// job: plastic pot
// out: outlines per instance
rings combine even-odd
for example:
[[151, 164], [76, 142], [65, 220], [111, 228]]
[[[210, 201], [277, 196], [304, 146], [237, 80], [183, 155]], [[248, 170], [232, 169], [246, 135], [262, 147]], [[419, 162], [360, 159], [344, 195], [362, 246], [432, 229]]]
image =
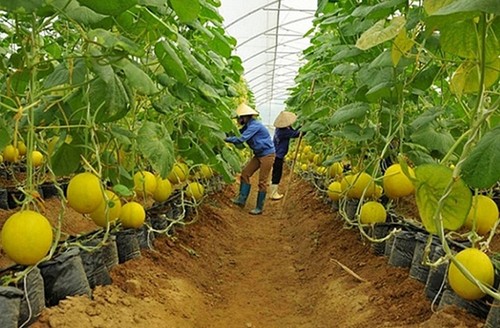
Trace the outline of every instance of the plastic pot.
[[412, 266], [411, 265], [415, 248], [416, 241], [415, 237], [416, 233], [412, 231], [403, 231], [396, 235], [394, 239], [392, 249], [389, 258], [389, 264], [396, 267], [404, 267], [408, 268]]
[[487, 298], [478, 299], [480, 300], [469, 301], [462, 298], [455, 293], [451, 288], [447, 287], [443, 293], [439, 303], [439, 309], [449, 305], [455, 305], [478, 317], [483, 318], [487, 318], [490, 307], [485, 300]]
[[[381, 239], [387, 236], [392, 229], [402, 226], [400, 224], [391, 222], [384, 222], [382, 223], [376, 223], [373, 227], [372, 234], [372, 238], [377, 239]], [[371, 248], [375, 255], [381, 256], [385, 254], [386, 245], [392, 241], [389, 240], [381, 242], [375, 242], [371, 244]]]
[[85, 273], [81, 257], [77, 248], [69, 248], [68, 250], [56, 256], [51, 260], [41, 264], [40, 269], [44, 280], [44, 284], [46, 300], [46, 306], [52, 306], [57, 305], [60, 301], [68, 296], [83, 295], [91, 296], [91, 289]]
[[45, 199], [53, 197], [58, 197], [59, 195], [58, 189], [57, 189], [53, 183], [46, 183], [41, 185], [41, 190], [42, 188], [43, 194]]
[[[425, 250], [427, 244], [428, 234], [418, 233], [416, 235], [416, 243], [413, 257], [409, 274], [410, 277], [415, 279], [421, 282], [426, 283], [430, 268], [428, 265], [423, 264], [424, 260]], [[430, 251], [429, 256], [439, 244], [439, 240], [433, 237], [430, 247]]]
[[165, 230], [168, 226], [169, 223], [165, 214], [155, 214], [157, 215], [152, 215], [148, 220], [152, 228], [156, 230]]
[[[10, 210], [18, 207], [20, 206], [19, 202], [21, 202], [26, 198], [25, 194], [21, 191], [16, 189], [8, 189], [7, 192], [7, 202]], [[44, 196], [42, 188], [38, 188], [38, 192], [43, 199], [45, 197]]]
[[126, 229], [116, 233], [116, 242], [118, 253], [118, 257], [119, 263], [123, 263], [127, 261], [141, 256], [140, 248], [137, 236], [137, 231], [134, 229]]
[[495, 328], [500, 327], [500, 301], [496, 300], [494, 300], [494, 301], [487, 316], [485, 324], [485, 328]]
[[[80, 255], [87, 278], [89, 285], [92, 289], [100, 285], [108, 285], [112, 283], [112, 280], [109, 274], [104, 258], [103, 247], [99, 247], [101, 248], [96, 248], [91, 251], [81, 250]], [[101, 240], [92, 240], [84, 243], [85, 245], [90, 246], [95, 246], [99, 244]]]
[[141, 249], [145, 248], [149, 249], [153, 249], [154, 247], [153, 242], [154, 244], [155, 236], [154, 232], [150, 230], [148, 226], [144, 225], [139, 231], [137, 234], [138, 242], [139, 240], [139, 245]]
[[101, 250], [104, 263], [108, 271], [108, 272], [115, 266], [119, 264], [118, 251], [116, 241], [116, 236], [112, 235], [110, 235], [106, 243], [102, 246], [102, 250]]
[[351, 220], [355, 219], [356, 212], [359, 202], [358, 200], [347, 200], [346, 204], [345, 205], [345, 212], [347, 216], [347, 218]]
[[8, 198], [8, 194], [7, 190], [2, 188], [1, 190], [0, 188], [0, 208], [3, 209], [8, 210], [9, 208]]
[[[439, 301], [442, 295], [442, 291], [444, 287], [445, 281], [445, 277], [448, 269], [449, 261], [446, 261], [440, 265], [436, 267], [430, 267], [425, 287], [425, 294], [429, 299]], [[433, 263], [445, 254], [443, 248], [439, 245], [434, 248], [431, 252], [429, 256], [430, 259]]]
[[5, 328], [17, 328], [19, 319], [21, 299], [24, 295], [22, 291], [16, 287], [6, 286], [2, 286], [0, 289], [0, 327]]
[[34, 267], [26, 276], [22, 281], [22, 285], [18, 287], [23, 291], [23, 296], [21, 300], [18, 326], [26, 327], [35, 322], [45, 307], [45, 302], [44, 281], [40, 271], [37, 267]]

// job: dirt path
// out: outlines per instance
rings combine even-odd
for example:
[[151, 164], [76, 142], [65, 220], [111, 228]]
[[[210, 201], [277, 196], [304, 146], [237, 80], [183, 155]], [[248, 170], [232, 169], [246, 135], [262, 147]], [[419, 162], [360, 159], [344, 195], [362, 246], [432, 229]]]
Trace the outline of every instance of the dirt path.
[[[425, 297], [422, 284], [408, 277], [408, 270], [387, 266], [387, 258], [374, 256], [368, 244], [363, 244], [357, 231], [343, 229], [343, 225], [327, 205], [315, 196], [313, 188], [301, 181], [295, 181], [292, 186], [287, 209], [280, 219], [281, 202], [267, 201], [263, 216], [253, 216], [247, 213], [254, 204], [254, 195], [244, 211], [229, 202], [235, 194], [236, 185], [227, 187], [223, 193], [214, 196], [201, 207], [196, 224], [180, 229], [175, 242], [164, 238], [155, 240], [155, 250], [143, 251], [141, 258], [129, 261], [114, 268], [112, 272], [113, 285], [95, 288], [93, 300], [83, 297], [74, 297], [61, 302], [59, 306], [46, 309], [39, 321], [32, 327], [122, 327], [200, 327], [204, 328], [235, 327], [275, 328], [282, 327], [313, 328], [350, 327], [480, 327], [483, 321], [452, 307], [433, 314], [430, 303]], [[369, 282], [360, 282], [332, 260], [337, 259]]]

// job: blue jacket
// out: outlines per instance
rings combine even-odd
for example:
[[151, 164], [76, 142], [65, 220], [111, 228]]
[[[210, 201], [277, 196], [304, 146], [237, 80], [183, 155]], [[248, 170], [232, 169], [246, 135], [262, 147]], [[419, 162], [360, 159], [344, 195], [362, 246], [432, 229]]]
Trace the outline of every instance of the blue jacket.
[[264, 125], [260, 122], [252, 118], [251, 120], [240, 129], [241, 137], [236, 137], [234, 136], [226, 138], [225, 141], [235, 144], [240, 144], [246, 142], [253, 151], [256, 157], [261, 157], [269, 155], [275, 153], [274, 145], [269, 132]]
[[297, 138], [301, 132], [290, 127], [285, 128], [280, 128], [276, 129], [273, 140], [276, 151], [276, 158], [284, 158], [288, 151], [289, 147], [290, 138]]

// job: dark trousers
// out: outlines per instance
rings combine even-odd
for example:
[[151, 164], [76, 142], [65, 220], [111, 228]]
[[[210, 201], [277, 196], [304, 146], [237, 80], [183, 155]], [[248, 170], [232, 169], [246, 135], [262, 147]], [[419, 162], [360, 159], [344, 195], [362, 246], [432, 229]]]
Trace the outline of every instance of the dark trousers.
[[283, 167], [284, 159], [282, 158], [275, 158], [272, 171], [272, 184], [279, 184], [281, 180], [283, 171]]

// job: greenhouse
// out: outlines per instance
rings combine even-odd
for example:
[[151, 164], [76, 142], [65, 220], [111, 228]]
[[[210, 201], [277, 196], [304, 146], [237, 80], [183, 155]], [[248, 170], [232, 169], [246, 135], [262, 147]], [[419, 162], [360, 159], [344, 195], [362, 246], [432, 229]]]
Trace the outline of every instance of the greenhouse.
[[0, 0], [0, 327], [62, 328], [155, 327], [195, 328], [246, 327], [276, 328], [391, 327], [500, 327], [500, 164], [500, 7], [497, 0], [253, 0]]

